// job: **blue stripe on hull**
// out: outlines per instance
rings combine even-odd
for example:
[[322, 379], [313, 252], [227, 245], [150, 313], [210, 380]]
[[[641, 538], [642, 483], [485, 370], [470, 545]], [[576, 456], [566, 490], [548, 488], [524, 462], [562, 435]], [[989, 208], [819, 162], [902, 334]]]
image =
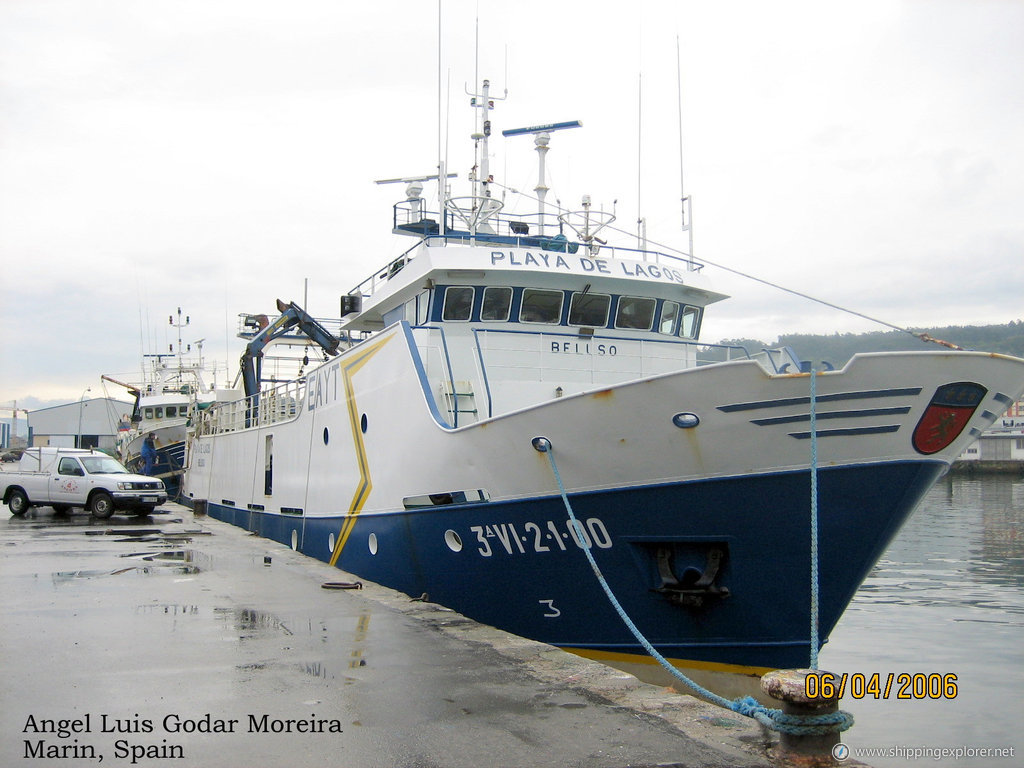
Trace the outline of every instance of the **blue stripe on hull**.
[[[636, 624], [666, 657], [692, 661], [760, 667], [806, 667], [809, 654], [809, 479], [807, 471], [579, 494], [572, 497], [575, 514], [595, 532], [593, 553], [614, 591]], [[337, 565], [363, 578], [445, 605], [478, 621], [551, 644], [611, 653], [643, 653], [606, 599], [582, 553], [569, 534], [564, 507], [558, 496], [518, 501], [448, 506], [381, 514], [361, 513]], [[820, 470], [819, 481], [822, 636], [830, 632], [863, 579], [944, 466], [937, 462], [868, 465]], [[289, 545], [294, 531], [301, 552], [329, 561], [331, 534], [337, 537], [343, 517], [302, 518], [229, 507], [210, 499], [208, 514]], [[662, 583], [658, 566], [658, 548], [670, 550], [676, 577], [702, 572], [711, 546], [726, 552], [716, 583], [729, 590], [729, 597], [708, 597], [702, 607], [681, 607], [655, 591]], [[450, 530], [463, 542], [458, 553], [445, 543]], [[369, 534], [376, 536], [377, 554], [370, 553]]]

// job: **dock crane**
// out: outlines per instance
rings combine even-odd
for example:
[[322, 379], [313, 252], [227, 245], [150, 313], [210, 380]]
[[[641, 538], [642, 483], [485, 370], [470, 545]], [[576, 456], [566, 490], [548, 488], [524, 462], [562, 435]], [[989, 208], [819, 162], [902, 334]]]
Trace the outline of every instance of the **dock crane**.
[[0, 410], [12, 412], [12, 418], [10, 436], [12, 443], [17, 439], [18, 414], [19, 412], [24, 413], [27, 421], [29, 413], [28, 409], [18, 408], [16, 399], [11, 406], [5, 405], [0, 406]]

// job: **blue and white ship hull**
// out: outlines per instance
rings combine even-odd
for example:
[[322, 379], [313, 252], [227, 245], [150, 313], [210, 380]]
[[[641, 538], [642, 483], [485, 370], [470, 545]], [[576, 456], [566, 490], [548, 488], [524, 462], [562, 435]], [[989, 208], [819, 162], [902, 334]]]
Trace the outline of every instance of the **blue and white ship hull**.
[[[630, 616], [663, 655], [684, 667], [743, 672], [805, 666], [810, 655], [809, 610], [808, 477], [805, 472], [574, 495], [570, 501], [598, 550], [595, 555], [615, 594], [626, 603]], [[414, 596], [421, 595], [481, 622], [606, 661], [634, 660], [645, 653], [613, 610], [576, 543], [559, 496], [413, 513], [361, 513], [336, 564], [343, 570]], [[867, 572], [863, 564], [875, 561], [940, 471], [939, 465], [892, 464], [822, 472], [822, 503], [832, 510], [821, 528], [820, 554], [828, 569], [821, 596], [823, 633], [831, 630]], [[306, 520], [209, 502], [209, 514], [328, 562], [344, 518]], [[677, 565], [702, 573], [710, 542], [728, 544], [728, 562], [717, 579], [730, 590], [728, 598], [709, 597], [703, 606], [679, 607], [656, 591], [661, 585], [656, 559], [657, 547], [667, 544], [673, 548]], [[765, 526], [773, 507], [807, 510], [804, 521]], [[455, 553], [442, 544], [452, 531], [459, 533], [468, 554]], [[698, 508], [681, 527], [676, 509]], [[759, 531], [757, 547], [747, 545], [751, 531]], [[864, 542], [864, 530], [877, 530], [875, 538]], [[367, 546], [371, 534], [376, 538], [376, 555]]]

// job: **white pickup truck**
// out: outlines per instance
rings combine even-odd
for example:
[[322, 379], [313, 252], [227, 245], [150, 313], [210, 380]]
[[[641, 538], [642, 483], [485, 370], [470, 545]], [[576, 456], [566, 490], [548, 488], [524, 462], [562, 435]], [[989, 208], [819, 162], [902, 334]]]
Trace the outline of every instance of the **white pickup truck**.
[[0, 474], [0, 497], [14, 515], [21, 516], [32, 506], [50, 506], [57, 512], [65, 512], [72, 507], [82, 507], [98, 518], [108, 518], [117, 510], [125, 510], [137, 515], [147, 515], [168, 499], [165, 487], [159, 478], [131, 474], [118, 461], [99, 451], [86, 449], [52, 448], [30, 448], [24, 452], [16, 469], [5, 464]]

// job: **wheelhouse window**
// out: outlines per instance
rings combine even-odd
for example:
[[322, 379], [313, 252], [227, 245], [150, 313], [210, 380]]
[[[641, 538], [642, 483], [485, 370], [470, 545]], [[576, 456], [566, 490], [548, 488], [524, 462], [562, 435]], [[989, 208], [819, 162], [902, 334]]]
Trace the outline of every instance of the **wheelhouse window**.
[[607, 295], [576, 292], [572, 294], [569, 312], [568, 325], [581, 326], [603, 327], [607, 325], [611, 297]]
[[446, 288], [442, 316], [444, 321], [469, 321], [471, 314], [475, 288], [466, 286], [454, 286]]
[[699, 307], [685, 306], [682, 315], [679, 333], [681, 337], [696, 339], [699, 333], [701, 316], [701, 310]]
[[622, 296], [619, 300], [615, 323], [615, 328], [638, 330], [651, 330], [656, 303], [655, 299], [649, 298]]
[[405, 319], [412, 325], [423, 325], [427, 323], [429, 319], [428, 313], [429, 299], [429, 291], [423, 291], [405, 303]]
[[511, 287], [498, 287], [492, 286], [484, 289], [480, 318], [481, 321], [494, 322], [507, 321], [509, 318], [513, 292]]
[[667, 335], [674, 335], [676, 331], [676, 327], [680, 311], [680, 306], [677, 302], [669, 301], [664, 301], [662, 305], [660, 317], [658, 325], [658, 332]]
[[416, 298], [416, 308], [415, 321], [417, 325], [425, 325], [429, 319], [430, 291], [422, 291]]
[[144, 415], [145, 419], [153, 419], [153, 407], [145, 407], [144, 410]]
[[163, 418], [163, 406], [156, 406], [154, 410], [155, 412], [155, 419], [159, 419]]
[[560, 322], [563, 299], [563, 293], [559, 291], [545, 290], [528, 288], [523, 291], [519, 320], [526, 323], [535, 323], [556, 324]]
[[166, 411], [166, 416], [169, 418], [175, 417], [177, 414], [177, 410], [175, 406], [167, 406]]

